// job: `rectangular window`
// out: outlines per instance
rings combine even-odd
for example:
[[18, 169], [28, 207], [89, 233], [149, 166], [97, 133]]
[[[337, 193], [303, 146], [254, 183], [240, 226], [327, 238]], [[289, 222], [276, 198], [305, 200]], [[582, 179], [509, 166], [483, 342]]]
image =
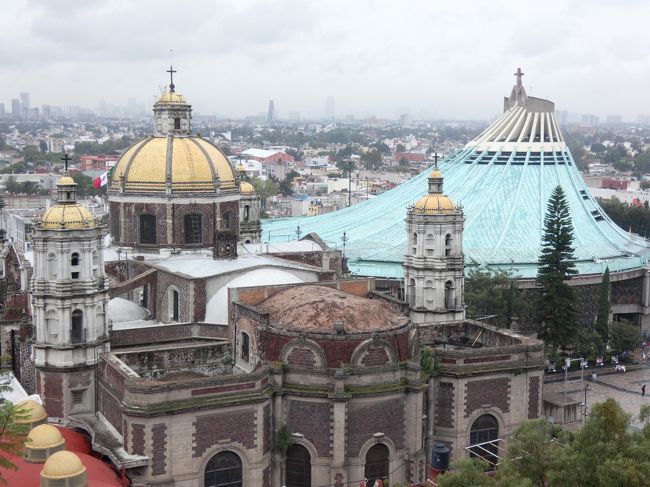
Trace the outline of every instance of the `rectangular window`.
[[140, 215], [140, 244], [156, 244], [156, 217], [153, 215]]
[[84, 394], [85, 390], [73, 390], [72, 392], [71, 390], [72, 400], [72, 404], [74, 405], [78, 405], [83, 404]]
[[180, 118], [174, 118], [174, 129], [179, 130], [181, 129], [181, 122]]
[[190, 244], [198, 244], [202, 243], [202, 214], [189, 214], [184, 216], [184, 235], [185, 243]]

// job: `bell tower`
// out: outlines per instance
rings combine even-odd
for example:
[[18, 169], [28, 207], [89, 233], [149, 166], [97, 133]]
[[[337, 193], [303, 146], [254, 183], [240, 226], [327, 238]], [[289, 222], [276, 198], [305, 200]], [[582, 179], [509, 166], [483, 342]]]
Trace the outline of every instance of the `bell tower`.
[[413, 206], [408, 209], [406, 221], [407, 232], [407, 245], [404, 261], [404, 276], [405, 300], [409, 303], [411, 320], [417, 323], [447, 322], [464, 319], [464, 279], [463, 234], [464, 215], [461, 208], [456, 206], [450, 198], [443, 193], [443, 177], [437, 165], [428, 177], [428, 194], [419, 199]]
[[31, 288], [34, 328], [33, 360], [36, 368], [36, 387], [44, 402], [50, 416], [65, 421], [73, 414], [95, 412], [94, 372], [99, 353], [109, 350], [108, 333], [105, 314], [109, 298], [107, 280], [104, 270], [103, 245], [106, 229], [86, 208], [76, 202], [76, 182], [65, 174], [57, 183], [57, 203], [47, 210], [40, 219], [35, 221], [33, 238], [34, 252], [34, 271]]
[[161, 95], [154, 105], [153, 109], [154, 113], [154, 137], [191, 135], [191, 115], [192, 109], [183, 96], [175, 91], [175, 86], [173, 80], [173, 76], [176, 71], [171, 67], [167, 71], [170, 75], [170, 81], [169, 90]]

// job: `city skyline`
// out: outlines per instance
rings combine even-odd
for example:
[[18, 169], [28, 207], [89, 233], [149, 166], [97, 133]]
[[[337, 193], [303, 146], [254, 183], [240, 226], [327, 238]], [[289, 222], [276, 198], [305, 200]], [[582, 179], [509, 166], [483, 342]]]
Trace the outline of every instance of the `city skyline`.
[[633, 121], [639, 114], [650, 113], [650, 102], [645, 95], [645, 80], [650, 77], [647, 49], [650, 42], [643, 23], [650, 6], [631, 0], [615, 6], [604, 2], [550, 2], [542, 9], [532, 11], [533, 4], [510, 1], [483, 3], [467, 1], [448, 4], [411, 3], [408, 10], [388, 3], [364, 1], [349, 5], [337, 1], [324, 4], [286, 0], [236, 3], [197, 1], [182, 9], [170, 2], [93, 3], [69, 1], [55, 3], [25, 0], [7, 6], [0, 47], [6, 67], [0, 75], [0, 99], [8, 112], [12, 99], [22, 92], [31, 93], [31, 105], [78, 105], [96, 109], [101, 98], [111, 105], [126, 106], [130, 98], [146, 107], [169, 81], [165, 72], [173, 58], [176, 86], [200, 114], [239, 117], [264, 113], [270, 98], [283, 118], [296, 111], [304, 118], [323, 118], [326, 98], [333, 97], [339, 119], [349, 114], [395, 118], [404, 112], [416, 118], [457, 119], [488, 119], [501, 112], [500, 96], [509, 94], [515, 68], [523, 68], [524, 84], [531, 95], [554, 100], [557, 108], [575, 113], [622, 116]]

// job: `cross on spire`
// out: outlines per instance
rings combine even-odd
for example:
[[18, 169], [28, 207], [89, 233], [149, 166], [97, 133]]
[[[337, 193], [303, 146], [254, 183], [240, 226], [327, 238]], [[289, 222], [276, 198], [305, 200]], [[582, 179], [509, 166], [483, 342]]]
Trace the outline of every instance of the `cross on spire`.
[[517, 72], [513, 74], [517, 77], [517, 86], [522, 86], [522, 77], [524, 74], [521, 70], [521, 68], [517, 68]]
[[170, 69], [165, 72], [170, 73], [170, 86], [169, 84], [170, 92], [172, 92], [172, 94], [175, 90], [175, 86], [173, 82], [173, 74], [177, 72], [178, 71], [174, 70], [172, 65], [170, 65]]
[[436, 169], [438, 166], [438, 155], [437, 150], [434, 150], [434, 163]]
[[64, 156], [60, 159], [64, 161], [65, 171], [66, 173], [68, 170], [68, 162], [72, 160], [67, 153], [64, 153]]

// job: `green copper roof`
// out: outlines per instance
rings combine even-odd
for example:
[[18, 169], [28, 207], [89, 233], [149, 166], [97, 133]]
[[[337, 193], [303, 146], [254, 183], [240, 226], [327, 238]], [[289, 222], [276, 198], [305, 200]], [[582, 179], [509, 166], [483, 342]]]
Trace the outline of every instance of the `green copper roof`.
[[[521, 277], [534, 277], [536, 273], [546, 205], [552, 191], [559, 184], [565, 191], [573, 220], [576, 263], [580, 274], [602, 273], [607, 265], [613, 271], [633, 269], [645, 266], [650, 253], [649, 241], [622, 230], [610, 220], [591, 195], [576, 167], [574, 161], [559, 132], [552, 111], [552, 102], [528, 97], [526, 101], [533, 107], [528, 112], [522, 111], [522, 102], [506, 110], [503, 116], [475, 140], [453, 154], [440, 164], [444, 179], [444, 191], [463, 209], [465, 217], [464, 248], [466, 265], [506, 269]], [[314, 217], [301, 217], [263, 221], [262, 240], [285, 241], [295, 239], [298, 224], [302, 235], [315, 231], [330, 247], [343, 248], [342, 235], [346, 232], [345, 252], [351, 271], [363, 275], [382, 277], [402, 277], [402, 261], [406, 246], [405, 219], [407, 207], [427, 192], [428, 170], [409, 181], [375, 198], [339, 211]], [[495, 124], [501, 124], [505, 129], [496, 131]]]

